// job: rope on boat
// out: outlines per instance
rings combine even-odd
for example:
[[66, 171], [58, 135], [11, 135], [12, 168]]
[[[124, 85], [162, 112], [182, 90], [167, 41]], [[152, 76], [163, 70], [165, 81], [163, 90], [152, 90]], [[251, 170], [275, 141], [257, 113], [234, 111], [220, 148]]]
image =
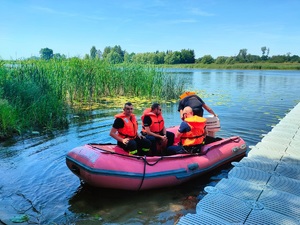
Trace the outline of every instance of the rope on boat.
[[163, 159], [163, 156], [162, 156], [155, 162], [151, 164], [147, 161], [147, 157], [146, 155], [142, 157], [142, 158], [144, 162], [143, 172], [143, 176], [139, 187], [138, 190], [138, 192], [141, 188], [143, 184], [145, 177], [146, 169], [146, 165], [153, 166], [157, 164], [157, 163]]
[[143, 176], [141, 182], [139, 186], [138, 191], [140, 190], [143, 184], [145, 178], [146, 168], [146, 163], [147, 165], [146, 161], [147, 163], [146, 157], [148, 156], [145, 156], [142, 158], [144, 162], [143, 172]]
[[[158, 160], [153, 163], [149, 163], [146, 158], [146, 156], [127, 155], [120, 153], [118, 153], [103, 149], [97, 147], [92, 145], [104, 145], [110, 144], [112, 143], [100, 144], [91, 143], [87, 145], [89, 145], [94, 148], [102, 151], [108, 154], [115, 154], [124, 157], [134, 158], [139, 159], [143, 159], [144, 163], [144, 166], [149, 165], [149, 166], [153, 166], [157, 164], [157, 163], [165, 158], [175, 158], [173, 159], [180, 158], [186, 158], [190, 157], [201, 156], [206, 154], [212, 149], [225, 143], [230, 142], [234, 142], [238, 143], [240, 141], [240, 137], [236, 136], [236, 137], [226, 139], [217, 144], [214, 145], [208, 148], [204, 154], [202, 153], [188, 153], [183, 155], [179, 155], [176, 157], [161, 156]], [[144, 180], [144, 176], [145, 174], [143, 174], [143, 178]], [[143, 172], [145, 173], [145, 171]]]
[[111, 143], [100, 144], [98, 143], [88, 143], [90, 144], [86, 144], [88, 145], [95, 149], [102, 151], [108, 154], [115, 154], [121, 156], [132, 158], [136, 158], [139, 159], [143, 158], [143, 156], [139, 156], [141, 157], [134, 155], [128, 155], [120, 153], [118, 153], [107, 150], [94, 146], [95, 145], [114, 145]]
[[107, 154], [115, 154], [124, 157], [134, 158], [139, 159], [143, 159], [147, 165], [152, 166], [156, 165], [159, 161], [164, 159], [165, 158], [173, 159], [180, 158], [185, 158], [197, 156], [201, 156], [204, 154], [198, 153], [187, 153], [183, 155], [172, 155], [171, 157], [167, 156], [162, 156], [155, 162], [151, 164], [144, 158], [144, 156], [131, 155], [121, 154], [123, 153], [118, 153], [103, 149], [100, 148], [93, 145], [105, 145], [109, 144], [114, 145], [110, 143], [103, 144], [95, 143], [90, 143], [86, 145], [90, 145], [93, 148], [102, 151]]

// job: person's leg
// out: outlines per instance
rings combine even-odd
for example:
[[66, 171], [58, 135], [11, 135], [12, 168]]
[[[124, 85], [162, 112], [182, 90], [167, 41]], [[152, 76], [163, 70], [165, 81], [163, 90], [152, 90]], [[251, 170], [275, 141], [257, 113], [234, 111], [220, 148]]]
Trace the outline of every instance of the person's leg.
[[167, 145], [167, 147], [172, 146], [174, 144], [175, 134], [172, 132], [167, 131], [166, 134], [168, 140]]
[[138, 154], [141, 155], [149, 155], [151, 145], [151, 141], [146, 138], [140, 138], [142, 139], [136, 138], [135, 140], [137, 144]]
[[154, 154], [158, 151], [157, 150], [156, 143], [157, 141], [155, 137], [151, 135], [147, 135], [145, 136], [146, 138], [147, 139], [151, 141], [151, 145], [150, 149], [153, 155]]
[[209, 144], [214, 142], [222, 140], [222, 138], [207, 136], [205, 138], [205, 144]]
[[168, 155], [181, 154], [186, 153], [182, 146], [178, 145], [178, 146], [173, 145], [175, 146], [169, 146], [166, 151], [167, 156]]
[[127, 144], [124, 149], [130, 153], [128, 154], [137, 155], [138, 152], [137, 143], [135, 140], [130, 140]]
[[188, 146], [184, 148], [186, 151], [186, 152], [190, 153], [194, 154], [192, 153], [196, 153], [200, 154], [203, 146], [203, 144], [198, 144], [200, 145]]

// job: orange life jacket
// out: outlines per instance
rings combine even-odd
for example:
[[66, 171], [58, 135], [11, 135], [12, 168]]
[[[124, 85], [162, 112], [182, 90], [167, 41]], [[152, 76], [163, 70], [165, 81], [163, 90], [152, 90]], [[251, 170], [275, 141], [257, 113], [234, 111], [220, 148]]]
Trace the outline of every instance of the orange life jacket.
[[136, 137], [138, 126], [137, 119], [136, 121], [136, 116], [133, 114], [132, 113], [130, 119], [127, 118], [125, 114], [126, 113], [121, 113], [116, 115], [115, 114], [115, 118], [121, 118], [124, 122], [124, 127], [118, 129], [118, 135], [123, 138], [135, 139]]
[[152, 122], [149, 128], [150, 128], [150, 131], [154, 133], [159, 133], [163, 130], [164, 126], [164, 120], [161, 113], [158, 115], [154, 114], [156, 113], [151, 112], [151, 108], [146, 108], [148, 109], [145, 109], [142, 116], [141, 115], [142, 125], [142, 131], [145, 132], [146, 132], [143, 121], [145, 116], [150, 116]]
[[202, 117], [195, 115], [192, 117], [186, 118], [184, 121], [190, 126], [191, 130], [191, 131], [185, 133], [184, 132], [180, 138], [183, 146], [191, 146], [195, 145], [202, 144], [204, 140], [206, 134], [205, 133], [206, 119]]

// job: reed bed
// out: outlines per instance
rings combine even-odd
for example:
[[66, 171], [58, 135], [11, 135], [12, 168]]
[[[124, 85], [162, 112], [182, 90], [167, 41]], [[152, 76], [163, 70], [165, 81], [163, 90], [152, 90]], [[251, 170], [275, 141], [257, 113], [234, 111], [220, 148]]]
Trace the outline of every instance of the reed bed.
[[128, 99], [134, 98], [147, 99], [149, 104], [153, 101], [166, 101], [178, 98], [179, 94], [184, 90], [184, 82], [180, 80], [177, 76], [165, 74], [163, 70], [150, 65], [127, 64], [117, 65], [109, 64], [101, 60], [84, 60], [76, 58], [64, 60], [51, 60], [47, 61], [39, 60], [29, 60], [19, 61], [8, 65], [0, 64], [0, 138], [25, 131], [50, 131], [56, 128], [63, 128], [68, 126], [67, 115], [76, 111], [81, 110], [87, 106], [92, 106], [104, 101], [113, 103], [110, 99], [115, 99], [119, 97], [124, 97]]

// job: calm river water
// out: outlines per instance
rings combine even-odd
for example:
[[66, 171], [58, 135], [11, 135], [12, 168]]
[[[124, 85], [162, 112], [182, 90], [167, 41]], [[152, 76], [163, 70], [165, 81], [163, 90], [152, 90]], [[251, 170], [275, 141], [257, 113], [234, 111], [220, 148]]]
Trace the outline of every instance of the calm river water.
[[[6, 223], [15, 216], [25, 214], [29, 216], [29, 222], [39, 224], [173, 224], [182, 215], [195, 212], [195, 204], [205, 195], [204, 187], [208, 185], [214, 186], [218, 181], [226, 176], [231, 167], [230, 165], [226, 166], [215, 172], [177, 187], [138, 192], [113, 191], [93, 188], [81, 185], [77, 177], [68, 170], [65, 163], [65, 155], [71, 149], [77, 146], [93, 142], [116, 142], [109, 137], [109, 132], [114, 119], [113, 115], [119, 112], [120, 108], [114, 109], [103, 109], [90, 112], [87, 120], [80, 117], [73, 117], [69, 129], [47, 136], [34, 136], [30, 139], [12, 140], [0, 144], [0, 223]], [[226, 137], [234, 135], [240, 136], [247, 142], [248, 146], [254, 145], [261, 140], [262, 135], [270, 131], [273, 125], [300, 101], [300, 71], [262, 71], [230, 70], [182, 70], [171, 70], [183, 79], [190, 80], [190, 89], [203, 91], [203, 99], [219, 116], [221, 123], [221, 130], [217, 135]], [[173, 105], [163, 105], [163, 113], [167, 126], [178, 125], [180, 121], [177, 109], [177, 103]], [[141, 111], [134, 111], [140, 117]]]

